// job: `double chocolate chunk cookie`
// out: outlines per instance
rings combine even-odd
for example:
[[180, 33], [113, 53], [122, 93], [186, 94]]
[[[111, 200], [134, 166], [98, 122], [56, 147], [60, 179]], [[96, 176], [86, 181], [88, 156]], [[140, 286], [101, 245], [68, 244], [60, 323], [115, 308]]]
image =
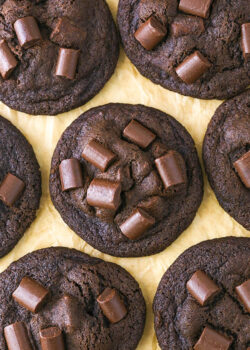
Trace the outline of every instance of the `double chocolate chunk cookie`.
[[66, 223], [81, 237], [98, 250], [112, 255], [125, 257], [150, 255], [161, 251], [173, 242], [191, 223], [201, 202], [203, 193], [203, 180], [200, 166], [193, 140], [186, 130], [173, 118], [158, 110], [140, 105], [111, 104], [89, 110], [72, 123], [66, 130], [59, 141], [52, 159], [50, 182], [50, 190], [53, 203]]
[[112, 75], [118, 59], [119, 51], [118, 37], [113, 19], [105, 0], [33, 0], [0, 0], [0, 100], [12, 108], [21, 111], [31, 114], [40, 114], [53, 115], [68, 111], [82, 105], [96, 95]]
[[144, 299], [138, 284], [131, 275], [118, 265], [104, 262], [72, 249], [62, 248], [50, 248], [37, 251], [26, 256], [14, 263], [4, 272], [0, 276], [0, 350], [14, 350], [18, 349], [33, 350], [38, 349], [47, 350], [51, 349], [70, 350], [135, 350], [144, 329], [146, 311]]
[[243, 91], [250, 83], [250, 13], [249, 0], [119, 0], [118, 23], [125, 51], [131, 61], [144, 76], [166, 88], [190, 96], [206, 99], [223, 99], [232, 97]]
[[217, 350], [248, 350], [250, 346], [250, 238], [229, 238], [210, 240], [194, 246], [183, 253], [165, 273], [160, 283], [155, 297], [153, 306], [155, 319], [155, 329], [160, 347], [165, 350], [187, 350], [191, 349], [198, 350], [212, 349]]
[[18, 129], [7, 120], [0, 116], [0, 207], [0, 257], [8, 253], [13, 248], [36, 217], [36, 212], [39, 206], [41, 194], [41, 177], [38, 163], [33, 150], [31, 146]]
[[247, 229], [250, 230], [250, 90], [231, 100], [227, 101], [220, 106], [215, 113], [208, 127], [204, 141], [203, 148], [203, 156], [206, 170], [210, 184], [215, 193], [220, 205], [237, 221]]

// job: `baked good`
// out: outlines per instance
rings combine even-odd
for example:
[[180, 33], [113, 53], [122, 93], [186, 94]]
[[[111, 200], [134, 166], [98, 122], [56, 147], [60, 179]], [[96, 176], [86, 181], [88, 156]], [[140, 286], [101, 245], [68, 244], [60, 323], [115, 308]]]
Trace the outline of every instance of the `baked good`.
[[196, 349], [194, 350], [215, 349], [225, 350], [230, 349], [238, 350], [247, 349], [250, 345], [250, 238], [237, 238], [230, 237], [203, 242], [194, 246], [184, 252], [165, 273], [158, 287], [153, 306], [154, 312], [155, 329], [161, 349], [181, 350]]
[[0, 257], [4, 256], [13, 248], [36, 217], [36, 212], [39, 207], [41, 192], [41, 177], [38, 163], [32, 147], [18, 129], [7, 120], [0, 116], [0, 205]]
[[26, 0], [22, 1], [14, 0], [0, 0], [0, 36], [2, 40], [0, 44], [0, 100], [12, 108], [24, 112], [35, 115], [40, 114], [53, 115], [71, 110], [84, 104], [99, 92], [112, 75], [118, 59], [119, 51], [118, 37], [114, 22], [108, 6], [104, 0], [52, 0], [38, 1]]
[[216, 111], [208, 127], [205, 137], [203, 147], [203, 156], [206, 172], [211, 186], [220, 204], [226, 212], [247, 229], [250, 230], [250, 89], [246, 92], [234, 98], [223, 103]]
[[0, 313], [0, 346], [2, 350], [7, 350], [7, 341], [9, 350], [16, 349], [14, 343], [16, 339], [27, 349], [52, 349], [52, 342], [56, 349], [79, 350], [90, 349], [97, 350], [130, 350], [135, 349], [141, 337], [144, 328], [145, 318], [145, 302], [138, 284], [131, 275], [118, 265], [94, 258], [75, 250], [66, 248], [50, 248], [37, 251], [27, 255], [16, 262], [12, 263], [7, 270], [0, 274], [0, 294], [1, 298]]
[[250, 13], [248, 0], [233, 0], [229, 2], [225, 0], [168, 0], [119, 0], [118, 22], [123, 44], [126, 54], [142, 75], [170, 90], [189, 96], [205, 99], [225, 99], [236, 95], [246, 89], [250, 82]]
[[82, 115], [69, 126], [59, 140], [52, 159], [50, 179], [50, 190], [52, 201], [63, 219], [71, 229], [95, 248], [110, 255], [126, 257], [151, 255], [161, 251], [173, 242], [191, 223], [201, 202], [203, 193], [203, 179], [196, 150], [192, 138], [184, 128], [173, 118], [158, 110], [140, 105], [110, 104], [92, 109]]

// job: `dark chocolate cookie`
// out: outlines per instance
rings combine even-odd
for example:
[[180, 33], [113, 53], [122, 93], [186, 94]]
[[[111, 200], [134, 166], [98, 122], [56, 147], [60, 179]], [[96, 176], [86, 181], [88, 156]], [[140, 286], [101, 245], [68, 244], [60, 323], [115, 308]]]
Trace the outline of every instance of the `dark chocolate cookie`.
[[2, 117], [0, 117], [0, 206], [0, 257], [8, 253], [13, 248], [36, 217], [36, 212], [39, 207], [41, 192], [41, 177], [38, 163], [31, 145], [28, 142], [18, 129], [7, 120]]
[[53, 115], [67, 111], [82, 105], [95, 96], [112, 75], [118, 59], [119, 51], [118, 37], [114, 22], [108, 6], [104, 0], [33, 0], [0, 0], [0, 37], [6, 41], [0, 41], [0, 56], [2, 64], [0, 62], [0, 99], [10, 107], [31, 114], [40, 114]]
[[[37, 251], [27, 255], [13, 264], [4, 272], [0, 276], [0, 350], [7, 350], [5, 339], [11, 344], [22, 331], [22, 342], [30, 342], [35, 350], [41, 349], [40, 341], [49, 344], [49, 339], [45, 336], [52, 333], [58, 344], [63, 341], [67, 350], [130, 350], [135, 349], [143, 333], [146, 312], [144, 299], [138, 284], [131, 275], [118, 265], [94, 258], [72, 249], [62, 248], [50, 248]], [[16, 349], [15, 347], [9, 347], [9, 350]], [[7, 327], [16, 322], [20, 323]], [[64, 349], [58, 345], [57, 349]], [[63, 340], [60, 336], [63, 332]], [[23, 348], [28, 350], [28, 346]]]
[[58, 143], [52, 159], [50, 182], [50, 191], [53, 203], [66, 223], [81, 237], [98, 250], [112, 255], [125, 257], [150, 255], [161, 251], [173, 242], [191, 223], [201, 202], [203, 193], [203, 180], [200, 166], [193, 140], [186, 130], [173, 118], [158, 110], [140, 105], [110, 104], [89, 110], [82, 115], [67, 128]]
[[129, 58], [137, 68], [141, 74], [165, 88], [190, 96], [206, 99], [225, 99], [236, 95], [244, 90], [250, 83], [250, 19], [249, 0], [202, 0], [119, 0], [118, 23], [125, 51]]
[[214, 191], [221, 206], [237, 221], [247, 229], [250, 230], [250, 90], [231, 100], [224, 102], [216, 111], [208, 127], [204, 141], [203, 148], [203, 157], [208, 178], [211, 186]]
[[250, 346], [250, 238], [230, 238], [217, 239], [201, 243], [185, 251], [165, 273], [158, 287], [153, 306], [155, 319], [155, 329], [161, 349], [181, 350], [196, 349], [194, 350], [213, 349], [247, 350]]

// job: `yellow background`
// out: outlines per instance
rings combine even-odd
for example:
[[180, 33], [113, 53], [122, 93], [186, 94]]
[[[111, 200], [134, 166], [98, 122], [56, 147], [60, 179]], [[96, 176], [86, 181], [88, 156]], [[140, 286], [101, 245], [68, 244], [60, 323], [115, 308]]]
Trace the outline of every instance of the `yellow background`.
[[[194, 139], [200, 156], [201, 156], [202, 143], [207, 126], [216, 109], [222, 103], [218, 101], [205, 101], [182, 96], [155, 85], [141, 76], [129, 61], [122, 50], [117, 68], [114, 75], [101, 92], [85, 106], [56, 117], [44, 116], [31, 116], [17, 112], [0, 103], [0, 114], [17, 126], [33, 146], [41, 168], [43, 193], [37, 218], [15, 248], [5, 257], [0, 260], [0, 272], [7, 268], [10, 263], [30, 252], [38, 249], [53, 246], [63, 246], [80, 250], [91, 255], [119, 264], [129, 271], [138, 281], [142, 289], [148, 308], [146, 325], [144, 335], [137, 350], [155, 350], [159, 349], [153, 327], [152, 301], [158, 284], [164, 272], [185, 249], [203, 240], [232, 235], [237, 236], [246, 236], [250, 237], [250, 233], [227, 215], [219, 205], [205, 178], [205, 195], [201, 206], [192, 225], [168, 248], [160, 254], [144, 258], [115, 258], [101, 253], [93, 249], [68, 228], [52, 205], [49, 194], [48, 183], [51, 157], [57, 142], [65, 128], [82, 113], [93, 107], [112, 102], [118, 102], [135, 104], [139, 103], [157, 108], [173, 116], [186, 127]], [[119, 0], [108, 0], [112, 12], [115, 17]]]

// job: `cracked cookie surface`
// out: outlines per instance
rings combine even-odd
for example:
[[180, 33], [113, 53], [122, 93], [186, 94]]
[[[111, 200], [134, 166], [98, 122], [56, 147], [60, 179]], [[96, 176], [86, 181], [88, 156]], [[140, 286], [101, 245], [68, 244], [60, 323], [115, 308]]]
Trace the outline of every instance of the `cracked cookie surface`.
[[[137, 282], [120, 266], [97, 259], [72, 249], [62, 248], [50, 248], [37, 251], [27, 255], [11, 265], [7, 270], [0, 275], [0, 296], [1, 300], [0, 313], [0, 346], [2, 350], [8, 350], [3, 335], [3, 328], [16, 321], [21, 321], [25, 323], [34, 349], [41, 349], [39, 338], [39, 330], [47, 327], [58, 326], [64, 333], [65, 344], [68, 350], [81, 350], [85, 349], [98, 350], [131, 350], [135, 349], [141, 337], [144, 328], [145, 318], [145, 303], [140, 289]], [[29, 276], [50, 290], [50, 296], [46, 303], [37, 314], [33, 314], [15, 302], [11, 295], [18, 286], [24, 276]], [[117, 324], [111, 324], [104, 316], [96, 300], [106, 287], [115, 288], [119, 293], [128, 311], [127, 316]], [[66, 302], [70, 297], [71, 303]]]
[[[114, 22], [109, 9], [104, 0], [38, 0], [34, 1], [28, 0], [21, 1], [17, 0], [0, 0], [0, 37], [6, 40], [9, 46], [16, 57], [18, 64], [8, 80], [3, 80], [0, 76], [0, 100], [12, 108], [30, 114], [41, 114], [52, 115], [68, 111], [82, 105], [96, 95], [109, 79], [115, 68], [118, 59], [119, 49], [118, 38]], [[32, 16], [37, 20], [42, 37], [41, 41], [36, 45], [24, 50], [19, 44], [13, 26], [16, 20], [27, 16]], [[80, 54], [75, 79], [72, 80], [55, 75], [55, 68], [60, 47], [80, 50]], [[72, 35], [67, 28], [56, 34], [51, 37], [53, 31], [61, 18], [67, 19]]]
[[36, 217], [36, 212], [39, 207], [39, 205], [41, 194], [41, 177], [38, 163], [31, 145], [28, 142], [18, 129], [3, 117], [0, 117], [0, 184], [8, 173], [10, 173], [23, 181], [25, 185], [25, 188], [18, 200], [10, 207], [5, 204], [0, 199], [0, 257], [8, 253], [13, 248]]
[[[65, 222], [81, 237], [98, 250], [116, 256], [144, 256], [154, 254], [161, 251], [173, 242], [191, 223], [194, 218], [200, 204], [203, 193], [203, 181], [199, 161], [193, 140], [184, 127], [173, 118], [158, 110], [140, 105], [112, 104], [91, 109], [77, 119], [66, 129], [58, 143], [52, 159], [50, 179], [50, 190], [52, 201]], [[183, 157], [187, 171], [187, 184], [181, 191], [172, 196], [166, 195], [163, 184], [154, 163], [155, 159], [163, 155], [170, 150], [175, 150]], [[94, 178], [110, 180], [120, 182], [122, 187], [121, 204], [116, 212], [111, 210], [94, 208], [87, 203], [87, 189]], [[123, 235], [119, 227], [130, 215], [136, 207], [141, 207], [156, 219], [156, 224], [137, 240], [132, 241]], [[81, 162], [83, 174], [84, 187], [70, 191], [62, 192], [59, 173], [59, 166], [62, 161], [69, 158], [76, 158]], [[83, 149], [93, 139], [97, 140], [116, 155], [116, 159], [109, 167], [106, 172], [102, 172], [81, 157]], [[154, 133], [157, 137], [147, 148], [143, 149], [123, 137], [123, 129], [134, 119]]]
[[214, 191], [219, 202], [226, 212], [247, 229], [250, 230], [250, 189], [245, 186], [234, 168], [234, 163], [243, 155], [250, 150], [250, 90], [247, 90], [246, 92], [234, 98], [223, 103], [216, 111], [208, 127], [204, 141], [203, 148], [203, 156], [206, 172], [211, 186]]
[[[190, 248], [181, 255], [167, 271], [164, 275], [158, 287], [153, 306], [155, 318], [155, 329], [161, 349], [182, 350], [192, 349], [198, 340], [205, 326], [209, 326], [233, 340], [230, 350], [239, 350], [246, 349], [250, 344], [250, 316], [246, 309], [240, 301], [234, 288], [240, 285], [250, 278], [250, 238], [230, 238], [217, 239], [203, 242]], [[222, 290], [211, 303], [203, 307], [189, 294], [185, 284], [197, 270], [203, 270]]]
[[[208, 19], [188, 15], [178, 10], [179, 0], [119, 0], [118, 23], [125, 52], [141, 74], [163, 87], [182, 94], [204, 99], [225, 99], [236, 95], [245, 89], [250, 83], [250, 61], [245, 61], [242, 53], [241, 42], [241, 24], [250, 22], [249, 0], [213, 0]], [[186, 85], [177, 75], [175, 68], [188, 56], [197, 50], [208, 59], [213, 66], [194, 83]], [[152, 15], [167, 28], [167, 35], [160, 44], [150, 51], [143, 48], [133, 35], [141, 24], [148, 20]], [[176, 36], [173, 32], [173, 26], [181, 23], [185, 29]]]

